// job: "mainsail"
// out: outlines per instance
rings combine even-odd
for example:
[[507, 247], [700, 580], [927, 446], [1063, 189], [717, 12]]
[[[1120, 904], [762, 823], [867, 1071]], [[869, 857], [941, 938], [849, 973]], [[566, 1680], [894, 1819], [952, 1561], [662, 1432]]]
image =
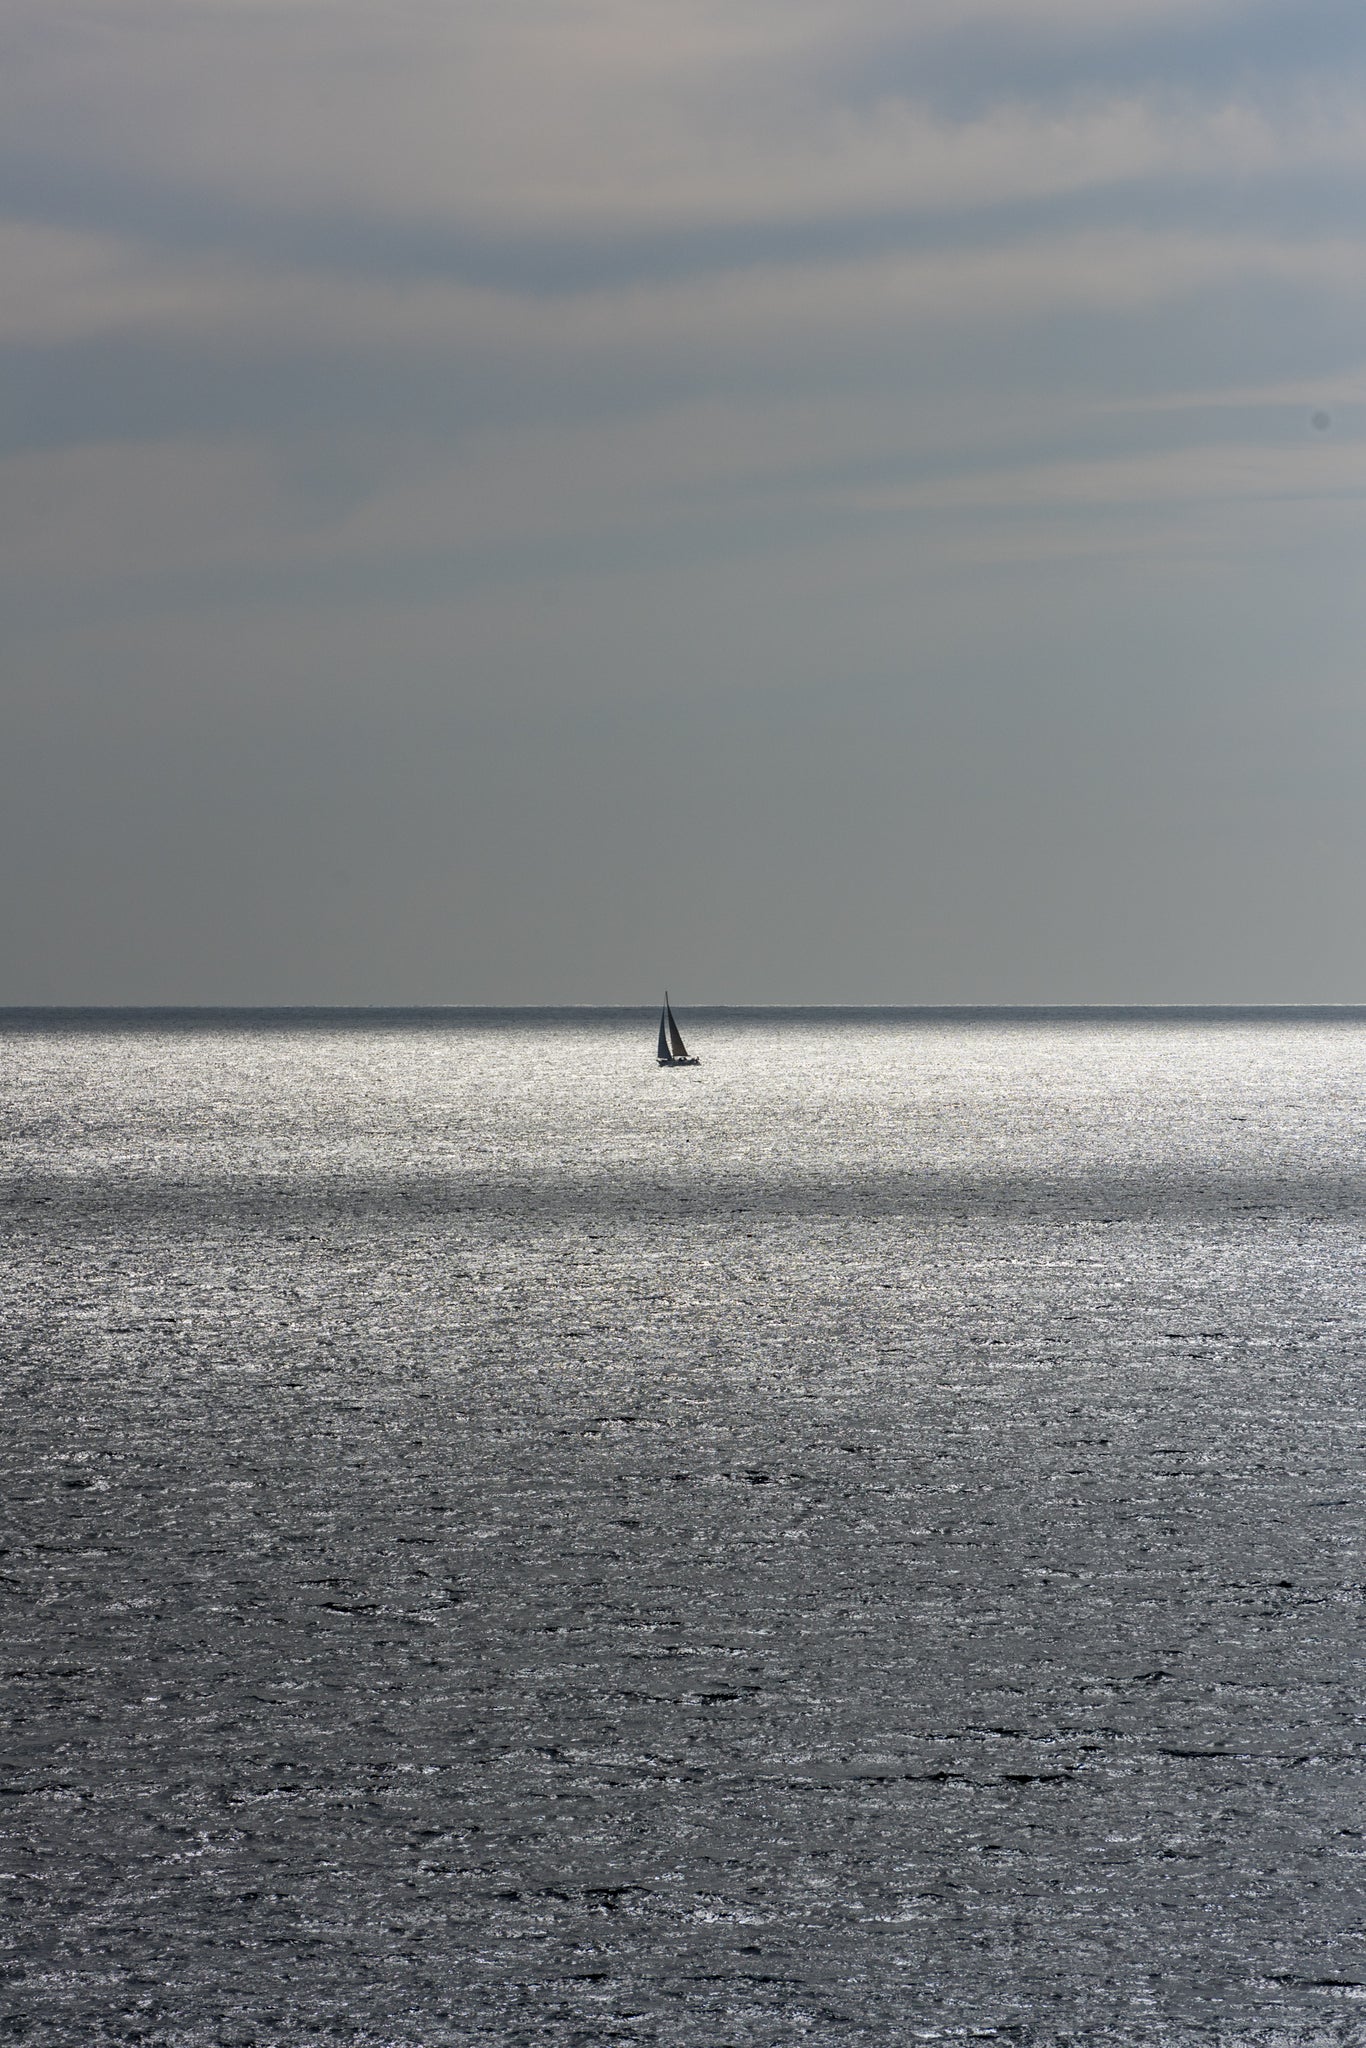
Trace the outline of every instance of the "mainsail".
[[697, 1057], [689, 1055], [673, 1014], [666, 991], [660, 1018], [657, 1048], [658, 1063], [662, 1066], [696, 1066], [700, 1063]]

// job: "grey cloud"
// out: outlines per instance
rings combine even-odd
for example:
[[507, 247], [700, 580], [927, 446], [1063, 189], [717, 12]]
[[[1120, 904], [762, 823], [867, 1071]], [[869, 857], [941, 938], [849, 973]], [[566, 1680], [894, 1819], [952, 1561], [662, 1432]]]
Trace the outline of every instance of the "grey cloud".
[[1360, 229], [1360, 211], [1339, 173], [1317, 165], [1200, 175], [1183, 170], [1104, 179], [1090, 188], [983, 203], [929, 203], [874, 208], [847, 206], [791, 219], [758, 215], [633, 227], [493, 231], [455, 217], [421, 218], [280, 204], [266, 208], [232, 195], [113, 167], [93, 166], [80, 171], [34, 152], [0, 151], [0, 185], [10, 219], [101, 232], [197, 259], [214, 250], [247, 258], [267, 271], [348, 275], [391, 282], [443, 281], [550, 299], [725, 277], [746, 270], [822, 263], [838, 266], [898, 253], [983, 249], [1058, 231], [1152, 229], [1166, 222], [1194, 230], [1254, 222], [1267, 231], [1313, 235]]
[[[1361, 55], [1342, 5], [1279, 6], [1162, 11], [1161, 28], [1078, 6], [1068, 27], [949, 29], [889, 33], [890, 8], [802, 21], [770, 74], [763, 35], [727, 78], [714, 52], [645, 50], [649, 104], [684, 108], [655, 188], [616, 210], [651, 128], [596, 44], [582, 67], [623, 128], [586, 137], [582, 188], [521, 177], [514, 151], [486, 190], [434, 158], [382, 189], [331, 149], [345, 130], [287, 118], [308, 36], [375, 118], [373, 162], [403, 159], [405, 95], [449, 9], [296, 13], [265, 167], [245, 118], [250, 55], [283, 57], [275, 10], [175, 8], [172, 62], [155, 3], [119, 9], [123, 72], [62, 54], [111, 10], [52, 11], [26, 8], [29, 71], [51, 65], [38, 118], [13, 106], [0, 171], [11, 219], [79, 230], [155, 259], [79, 305], [0, 353], [8, 745], [0, 762], [0, 995], [38, 1000], [629, 1000], [663, 974], [714, 1000], [1214, 1000], [1360, 997], [1350, 943], [1366, 831], [1359, 684], [1361, 503], [1350, 487], [1360, 415], [1318, 393], [1360, 363], [1364, 280], [1352, 121], [1361, 117]], [[901, 132], [842, 186], [841, 113], [862, 149], [869, 105], [899, 92], [942, 110], [1085, 105], [1156, 82], [1165, 106], [1227, 105], [1231, 82], [1275, 117], [1227, 164], [1211, 127], [1187, 159], [1164, 161], [1159, 123], [1129, 152], [1067, 142], [1055, 192], [1010, 195], [1012, 166], [1035, 135], [1012, 128], [985, 176], [953, 135], [914, 194], [896, 191]], [[708, 115], [754, 154], [708, 160]], [[1295, 125], [1331, 65], [1340, 101]], [[214, 114], [216, 154], [194, 150], [195, 108]], [[368, 100], [360, 45], [387, 64]]]
[[1045, 15], [939, 22], [927, 29], [909, 21], [900, 34], [851, 34], [846, 51], [828, 54], [820, 79], [823, 92], [865, 105], [891, 92], [904, 93], [959, 118], [970, 118], [1005, 99], [1061, 107], [1081, 97], [1128, 90], [1218, 100], [1233, 93], [1282, 102], [1300, 88], [1340, 89], [1343, 78], [1366, 76], [1366, 44], [1357, 0], [1308, 0], [1289, 8], [1280, 0], [1244, 0], [1241, 5], [1131, 16], [1101, 6], [1052, 21]]

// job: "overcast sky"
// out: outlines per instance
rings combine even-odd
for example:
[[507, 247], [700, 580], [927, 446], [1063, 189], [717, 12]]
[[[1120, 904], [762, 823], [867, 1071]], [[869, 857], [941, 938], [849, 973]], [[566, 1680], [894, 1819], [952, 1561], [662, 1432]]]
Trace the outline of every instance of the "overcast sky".
[[653, 1002], [819, 1002], [1366, 1001], [1366, 13], [1358, 0], [65, 0], [0, 0], [0, 580], [5, 739], [0, 749], [0, 1002]]

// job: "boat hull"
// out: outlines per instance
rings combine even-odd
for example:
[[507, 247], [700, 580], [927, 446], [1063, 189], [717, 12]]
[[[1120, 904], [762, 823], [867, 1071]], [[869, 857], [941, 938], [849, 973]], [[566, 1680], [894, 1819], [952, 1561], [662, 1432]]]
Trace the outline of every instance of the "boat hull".
[[681, 1057], [659, 1058], [657, 1064], [662, 1067], [700, 1066], [700, 1056], [685, 1056]]

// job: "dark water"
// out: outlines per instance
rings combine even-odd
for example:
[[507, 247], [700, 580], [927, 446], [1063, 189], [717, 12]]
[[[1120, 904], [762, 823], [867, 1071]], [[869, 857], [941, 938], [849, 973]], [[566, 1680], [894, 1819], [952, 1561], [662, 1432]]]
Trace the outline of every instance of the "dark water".
[[660, 1073], [643, 1014], [0, 1018], [5, 1497], [4, 2038], [45, 2043], [902, 2043], [1354, 2043], [1366, 2041], [1361, 1700], [1366, 1017], [941, 1017], [800, 1013], [684, 1015], [701, 1068]]

